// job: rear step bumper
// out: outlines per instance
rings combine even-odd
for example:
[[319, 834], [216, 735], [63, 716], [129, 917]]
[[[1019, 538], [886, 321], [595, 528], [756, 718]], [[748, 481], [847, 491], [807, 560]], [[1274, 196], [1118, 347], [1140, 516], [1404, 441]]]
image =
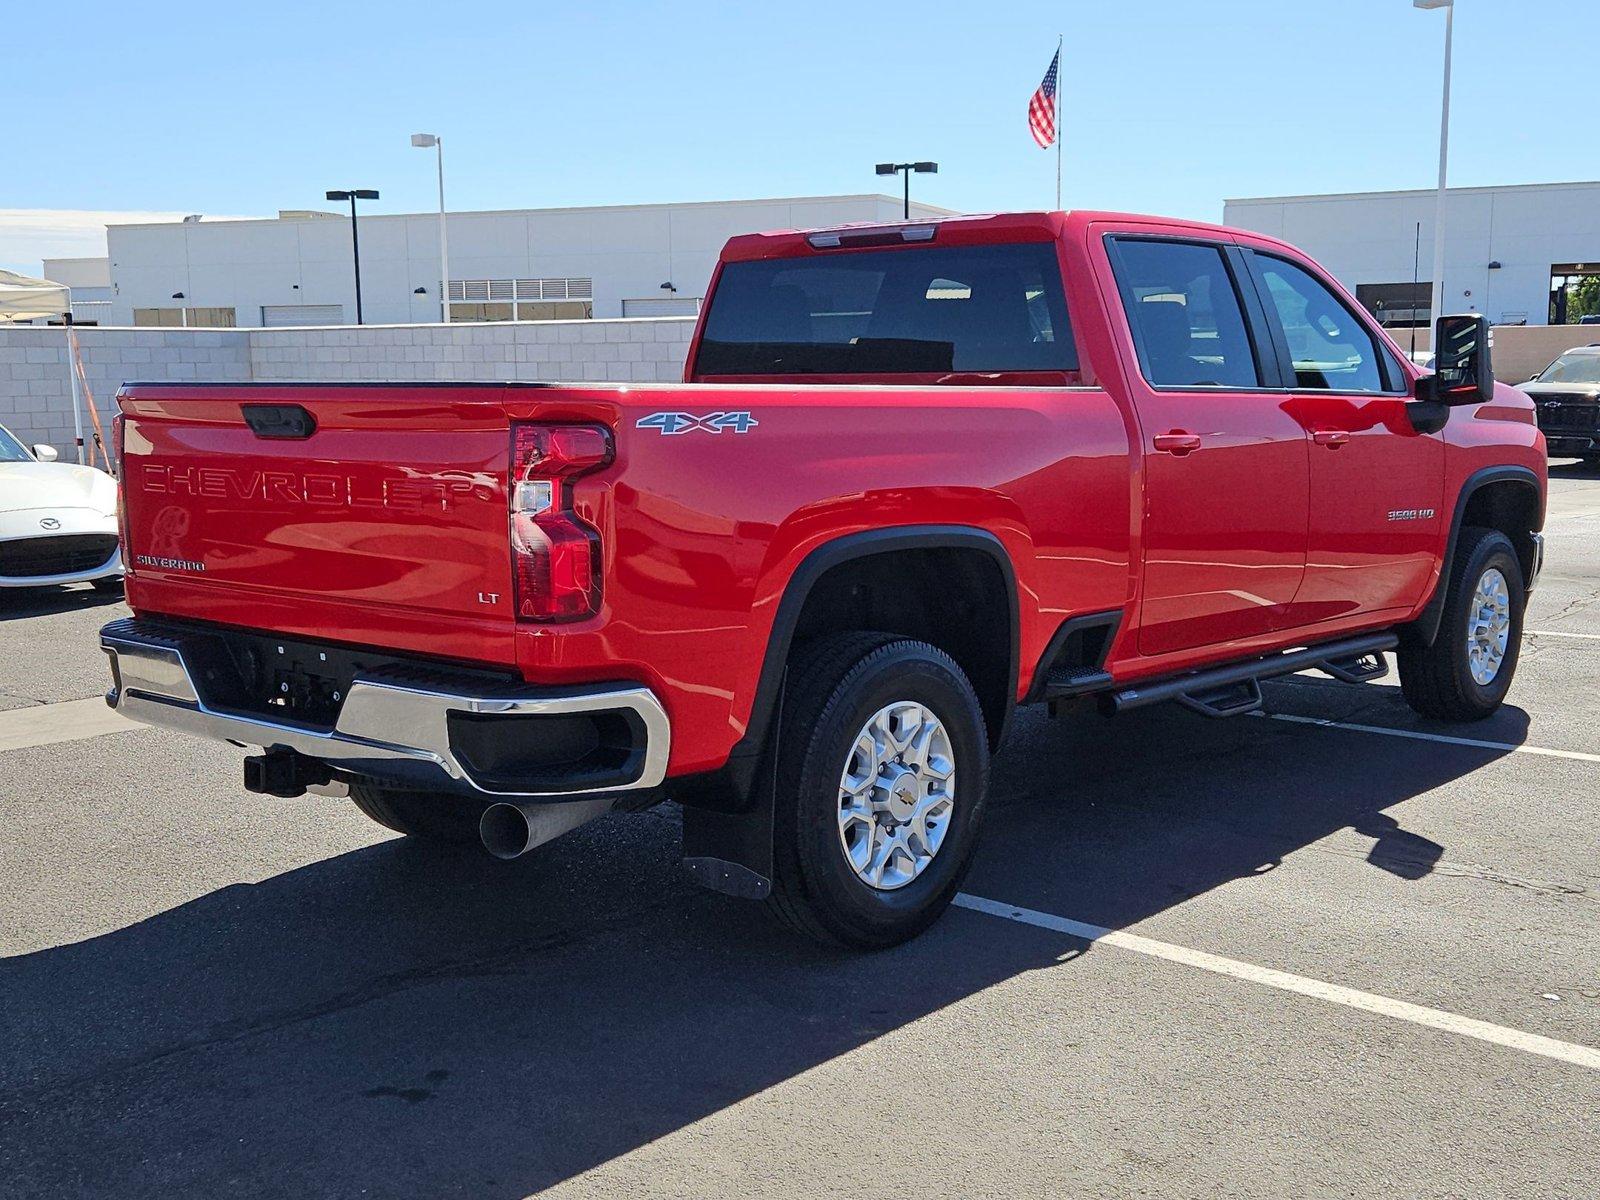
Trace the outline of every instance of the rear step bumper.
[[654, 788], [664, 780], [671, 738], [669, 717], [651, 689], [637, 685], [604, 685], [560, 689], [487, 685], [468, 676], [452, 682], [449, 669], [395, 671], [399, 679], [385, 679], [381, 670], [352, 680], [330, 729], [217, 706], [198, 681], [216, 673], [196, 666], [206, 660], [203, 638], [177, 626], [137, 619], [113, 622], [101, 631], [101, 648], [110, 656], [114, 686], [105, 698], [112, 708], [132, 720], [264, 750], [290, 750], [343, 771], [400, 787], [441, 789], [486, 799], [564, 799]]

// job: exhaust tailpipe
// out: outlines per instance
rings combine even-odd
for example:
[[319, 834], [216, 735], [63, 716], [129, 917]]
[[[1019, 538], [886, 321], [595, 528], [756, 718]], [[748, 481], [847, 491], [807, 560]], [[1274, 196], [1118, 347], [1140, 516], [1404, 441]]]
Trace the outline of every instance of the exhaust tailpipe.
[[496, 858], [509, 860], [611, 811], [615, 805], [612, 799], [593, 799], [579, 801], [548, 803], [495, 803], [485, 810], [480, 820], [480, 837], [485, 848]]

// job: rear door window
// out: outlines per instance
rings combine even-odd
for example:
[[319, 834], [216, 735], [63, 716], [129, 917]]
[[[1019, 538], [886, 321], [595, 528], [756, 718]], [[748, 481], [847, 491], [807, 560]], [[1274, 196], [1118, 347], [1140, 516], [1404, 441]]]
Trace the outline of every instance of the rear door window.
[[1113, 265], [1145, 379], [1154, 386], [1256, 388], [1262, 383], [1236, 286], [1218, 245], [1134, 238], [1116, 238]]
[[1078, 363], [1053, 243], [1033, 243], [828, 252], [807, 257], [726, 263], [711, 301], [695, 367], [698, 375], [919, 374], [983, 372], [1076, 371]]

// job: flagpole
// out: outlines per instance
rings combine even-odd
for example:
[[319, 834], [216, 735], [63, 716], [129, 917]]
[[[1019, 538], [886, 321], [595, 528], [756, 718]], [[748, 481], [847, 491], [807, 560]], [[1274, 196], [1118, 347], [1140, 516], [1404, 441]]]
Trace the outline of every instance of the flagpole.
[[1061, 107], [1060, 97], [1062, 85], [1062, 74], [1060, 70], [1060, 57], [1065, 36], [1058, 34], [1057, 73], [1055, 92], [1055, 127], [1057, 151], [1056, 192], [1056, 210], [1061, 210], [1062, 148], [1062, 132], [1060, 115]]

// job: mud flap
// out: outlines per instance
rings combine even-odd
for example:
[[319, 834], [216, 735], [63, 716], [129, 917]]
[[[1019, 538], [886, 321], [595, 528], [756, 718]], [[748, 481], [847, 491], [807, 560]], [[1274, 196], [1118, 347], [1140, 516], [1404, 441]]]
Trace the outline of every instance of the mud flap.
[[763, 900], [771, 893], [773, 868], [773, 808], [769, 789], [762, 787], [756, 803], [745, 812], [720, 812], [702, 808], [685, 807], [683, 811], [683, 865], [690, 878], [702, 887], [742, 899]]
[[766, 745], [755, 756], [732, 756], [720, 774], [720, 785], [701, 794], [699, 805], [686, 795], [683, 810], [683, 867], [690, 878], [702, 887], [741, 899], [764, 901], [771, 893], [774, 874], [775, 778], [778, 747], [781, 737], [787, 674], [779, 682], [776, 716]]

